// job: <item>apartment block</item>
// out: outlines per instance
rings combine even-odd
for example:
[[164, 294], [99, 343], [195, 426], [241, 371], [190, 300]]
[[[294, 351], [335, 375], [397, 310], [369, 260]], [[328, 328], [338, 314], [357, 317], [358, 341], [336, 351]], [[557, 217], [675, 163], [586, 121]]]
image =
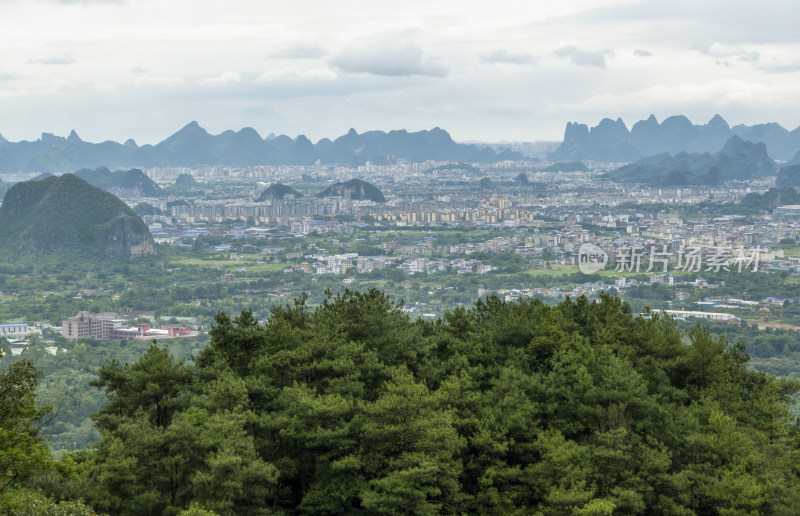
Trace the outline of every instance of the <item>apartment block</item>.
[[74, 316], [62, 321], [62, 335], [67, 338], [73, 340], [83, 338], [93, 338], [103, 340], [110, 340], [110, 333], [112, 329], [123, 326], [125, 322], [118, 314], [111, 312], [93, 313], [83, 311]]

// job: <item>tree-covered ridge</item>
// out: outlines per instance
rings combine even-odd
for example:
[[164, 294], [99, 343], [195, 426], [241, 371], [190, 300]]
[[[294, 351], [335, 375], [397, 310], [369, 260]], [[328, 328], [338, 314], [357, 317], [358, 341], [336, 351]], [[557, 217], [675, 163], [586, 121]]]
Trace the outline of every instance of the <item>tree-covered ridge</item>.
[[567, 300], [554, 307], [535, 300], [506, 303], [492, 297], [468, 309], [458, 308], [437, 322], [411, 321], [391, 299], [376, 290], [333, 295], [312, 311], [301, 297], [291, 306], [277, 307], [263, 326], [247, 311], [232, 319], [221, 312], [211, 333], [211, 343], [192, 364], [177, 360], [155, 344], [134, 364], [108, 363], [93, 383], [107, 394], [110, 402], [94, 416], [103, 438], [84, 458], [85, 481], [59, 492], [65, 498], [85, 496], [96, 509], [113, 514], [177, 514], [191, 506], [223, 514], [316, 513], [654, 514], [790, 513], [800, 506], [798, 434], [787, 413], [787, 402], [799, 384], [745, 369], [748, 358], [739, 345], [733, 346], [700, 327], [682, 333], [671, 319], [638, 317], [617, 298]]

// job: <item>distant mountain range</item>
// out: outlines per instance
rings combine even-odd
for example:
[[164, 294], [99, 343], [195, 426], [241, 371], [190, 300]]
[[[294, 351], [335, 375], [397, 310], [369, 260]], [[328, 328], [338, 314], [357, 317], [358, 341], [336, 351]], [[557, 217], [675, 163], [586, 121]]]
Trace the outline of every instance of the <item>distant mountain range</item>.
[[733, 135], [728, 140], [721, 151], [714, 154], [708, 153], [693, 153], [681, 152], [674, 155], [664, 153], [642, 159], [608, 173], [606, 177], [617, 182], [626, 182], [641, 183], [657, 186], [718, 185], [733, 180], [748, 180], [775, 174], [776, 166], [767, 154], [765, 143], [754, 143], [745, 141], [737, 135]]
[[721, 116], [715, 115], [706, 125], [694, 125], [683, 115], [669, 117], [660, 124], [652, 114], [647, 120], [638, 121], [629, 131], [623, 120], [603, 119], [598, 125], [589, 129], [585, 124], [567, 123], [563, 142], [550, 156], [551, 161], [590, 160], [612, 162], [632, 162], [645, 157], [664, 154], [719, 152], [732, 136], [736, 135], [747, 141], [765, 143], [768, 154], [773, 158], [780, 160], [800, 159], [800, 127], [790, 131], [775, 123], [768, 123], [751, 126], [739, 125], [731, 127]]
[[217, 135], [210, 134], [196, 122], [192, 122], [157, 145], [138, 146], [131, 138], [123, 144], [112, 141], [93, 143], [83, 141], [73, 130], [67, 138], [44, 132], [39, 140], [11, 142], [0, 136], [0, 173], [25, 172], [64, 173], [81, 169], [149, 167], [163, 166], [190, 167], [205, 165], [251, 166], [258, 165], [312, 165], [319, 159], [323, 164], [362, 165], [368, 161], [379, 164], [395, 158], [417, 162], [429, 160], [463, 160], [469, 162], [491, 163], [508, 159], [521, 159], [521, 154], [507, 150], [495, 151], [487, 147], [455, 143], [447, 132], [439, 128], [415, 132], [400, 130], [387, 132], [373, 131], [359, 134], [352, 128], [348, 133], [333, 140], [325, 138], [315, 144], [302, 135], [293, 139], [285, 135], [263, 138], [253, 128], [244, 128], [237, 132], [229, 130]]
[[7, 258], [25, 254], [42, 255], [54, 253], [72, 253], [84, 256], [108, 258], [132, 258], [156, 254], [157, 250], [152, 237], [143, 221], [121, 200], [71, 173], [18, 183], [7, 191], [0, 209], [0, 256]]

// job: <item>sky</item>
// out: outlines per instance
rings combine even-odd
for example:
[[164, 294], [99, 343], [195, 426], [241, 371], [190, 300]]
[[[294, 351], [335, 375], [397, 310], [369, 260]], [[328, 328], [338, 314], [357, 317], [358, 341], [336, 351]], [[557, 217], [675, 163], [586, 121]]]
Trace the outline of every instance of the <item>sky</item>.
[[213, 133], [253, 126], [260, 134], [305, 135], [314, 141], [349, 131], [444, 128], [458, 141], [560, 141], [567, 121], [596, 125], [603, 117], [622, 118], [629, 126], [653, 113], [659, 120], [681, 113], [702, 124], [718, 113], [732, 125], [777, 122], [791, 130], [800, 125], [800, 34], [794, 26], [800, 12], [798, 0], [567, 0], [553, 1], [479, 0], [298, 0], [281, 2], [257, 0], [0, 0], [0, 134], [12, 141], [37, 139], [43, 131], [66, 136], [72, 128], [86, 141], [135, 139], [139, 144], [158, 142], [194, 120]]

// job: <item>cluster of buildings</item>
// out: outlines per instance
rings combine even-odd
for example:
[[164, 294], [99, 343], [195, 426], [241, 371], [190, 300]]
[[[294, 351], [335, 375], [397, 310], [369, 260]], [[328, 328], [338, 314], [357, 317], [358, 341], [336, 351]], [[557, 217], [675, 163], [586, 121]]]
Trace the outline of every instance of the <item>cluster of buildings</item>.
[[407, 274], [411, 274], [423, 272], [432, 274], [437, 272], [454, 271], [459, 275], [475, 273], [484, 274], [496, 269], [479, 260], [469, 259], [431, 259], [419, 257], [411, 257], [407, 258], [382, 256], [360, 256], [356, 253], [347, 253], [328, 256], [313, 256], [313, 262], [305, 261], [298, 265], [284, 268], [284, 273], [299, 272], [321, 275], [327, 274], [344, 275], [355, 272], [361, 274], [367, 273], [388, 268], [395, 267]]
[[129, 324], [130, 319], [126, 318], [119, 314], [113, 312], [93, 313], [83, 311], [67, 319], [62, 322], [62, 335], [66, 338], [72, 340], [91, 338], [105, 341], [131, 339], [138, 340], [144, 340], [187, 337], [196, 336], [197, 333], [180, 325], [169, 324], [161, 329], [154, 328], [148, 323], [139, 324], [134, 327]]
[[496, 269], [496, 268], [481, 261], [472, 259], [442, 259], [434, 260], [423, 258], [414, 258], [405, 260], [400, 264], [399, 268], [407, 274], [412, 274], [424, 272], [429, 274], [433, 274], [442, 272], [453, 271], [458, 275], [471, 274], [484, 274]]
[[188, 224], [200, 222], [207, 222], [216, 223], [232, 220], [249, 221], [259, 225], [279, 225], [290, 226], [294, 221], [323, 216], [332, 216], [339, 213], [347, 213], [352, 211], [354, 201], [341, 198], [330, 198], [320, 199], [313, 197], [302, 197], [304, 198], [281, 201], [269, 201], [258, 203], [239, 200], [196, 200], [190, 204], [172, 206], [170, 210], [170, 216], [179, 223]]

